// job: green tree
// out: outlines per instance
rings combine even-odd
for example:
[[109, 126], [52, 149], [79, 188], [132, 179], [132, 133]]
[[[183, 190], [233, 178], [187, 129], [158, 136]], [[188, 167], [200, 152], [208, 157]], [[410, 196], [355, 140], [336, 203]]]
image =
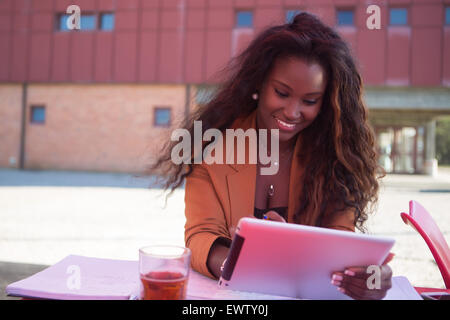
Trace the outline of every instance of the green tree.
[[446, 165], [450, 164], [450, 117], [440, 119], [436, 121], [436, 157], [439, 164], [446, 164]]

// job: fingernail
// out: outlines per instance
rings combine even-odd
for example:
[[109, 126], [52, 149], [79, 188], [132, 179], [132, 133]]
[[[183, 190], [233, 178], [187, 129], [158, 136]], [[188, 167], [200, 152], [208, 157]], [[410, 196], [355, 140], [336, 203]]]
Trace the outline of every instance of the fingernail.
[[343, 279], [343, 277], [339, 275], [334, 274], [332, 277], [332, 279], [338, 281], [342, 281]]
[[332, 280], [331, 283], [332, 284], [336, 286], [341, 286], [341, 282], [336, 280]]
[[267, 215], [263, 215], [263, 219], [267, 219], [266, 220], [268, 219]]
[[349, 276], [355, 276], [355, 272], [354, 272], [350, 270], [345, 270], [345, 272], [344, 273]]
[[339, 287], [336, 289], [342, 293], [345, 293], [345, 290], [343, 288]]

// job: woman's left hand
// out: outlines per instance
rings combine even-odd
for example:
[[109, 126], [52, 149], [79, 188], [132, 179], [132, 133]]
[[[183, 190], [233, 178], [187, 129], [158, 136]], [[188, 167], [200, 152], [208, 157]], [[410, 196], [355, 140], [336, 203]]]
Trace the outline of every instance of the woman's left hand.
[[391, 287], [392, 269], [386, 264], [393, 259], [394, 254], [390, 253], [381, 266], [376, 266], [368, 270], [369, 266], [355, 267], [351, 267], [347, 268], [343, 271], [333, 273], [331, 283], [336, 286], [338, 290], [354, 299], [361, 300], [376, 300], [383, 299], [386, 295], [387, 292]]

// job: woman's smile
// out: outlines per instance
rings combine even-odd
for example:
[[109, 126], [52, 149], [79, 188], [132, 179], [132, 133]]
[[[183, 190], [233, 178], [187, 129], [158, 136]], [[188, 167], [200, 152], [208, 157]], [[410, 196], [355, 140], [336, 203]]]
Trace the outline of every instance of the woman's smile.
[[298, 122], [294, 123], [287, 122], [280, 119], [274, 116], [275, 121], [276, 120], [278, 128], [281, 131], [293, 132], [294, 131], [297, 129], [299, 123]]

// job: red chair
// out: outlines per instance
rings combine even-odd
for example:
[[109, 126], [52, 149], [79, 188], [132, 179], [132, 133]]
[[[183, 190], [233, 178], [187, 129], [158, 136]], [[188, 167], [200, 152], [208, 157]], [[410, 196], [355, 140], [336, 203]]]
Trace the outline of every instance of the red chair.
[[413, 200], [409, 202], [409, 214], [402, 212], [401, 216], [405, 224], [409, 225], [417, 231], [423, 238], [431, 251], [443, 278], [447, 290], [438, 288], [429, 288], [415, 287], [416, 291], [420, 294], [427, 292], [445, 292], [450, 293], [450, 249], [444, 237], [436, 223], [426, 209], [416, 201]]

